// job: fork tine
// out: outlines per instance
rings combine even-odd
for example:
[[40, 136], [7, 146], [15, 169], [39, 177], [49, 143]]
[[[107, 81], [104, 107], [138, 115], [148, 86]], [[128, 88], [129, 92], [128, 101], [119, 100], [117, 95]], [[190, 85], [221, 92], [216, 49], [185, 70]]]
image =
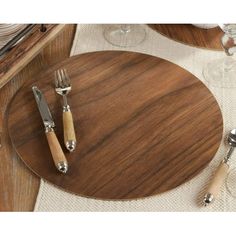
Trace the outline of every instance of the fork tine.
[[60, 75], [62, 86], [63, 87], [65, 87], [64, 80], [64, 78], [63, 69], [60, 69]]
[[63, 71], [61, 68], [59, 72], [60, 73], [60, 77], [61, 87], [64, 88], [65, 87], [64, 78]]
[[67, 86], [66, 75], [65, 74], [65, 70], [63, 69], [61, 70], [63, 77], [63, 83], [65, 87]]
[[70, 77], [69, 77], [66, 69], [64, 69], [65, 78], [66, 80], [67, 86], [68, 86], [72, 85], [70, 83]]
[[69, 86], [68, 79], [66, 74], [66, 70], [64, 69], [61, 70], [62, 78], [62, 79], [64, 87], [68, 87]]
[[58, 77], [59, 85], [62, 89], [64, 87], [63, 82], [61, 71], [61, 70], [56, 71], [58, 72]]
[[64, 88], [72, 86], [70, 84], [70, 79], [67, 73], [66, 69], [57, 69], [59, 70], [55, 71], [55, 86], [58, 88]]

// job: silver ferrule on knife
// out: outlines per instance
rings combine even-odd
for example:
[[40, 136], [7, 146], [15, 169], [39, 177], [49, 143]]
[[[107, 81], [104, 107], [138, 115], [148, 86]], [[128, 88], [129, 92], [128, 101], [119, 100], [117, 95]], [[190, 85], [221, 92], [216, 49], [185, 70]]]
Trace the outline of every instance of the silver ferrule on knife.
[[54, 131], [53, 127], [47, 126], [45, 126], [45, 131], [46, 133], [50, 132], [54, 132]]
[[46, 101], [41, 91], [35, 86], [32, 87], [32, 88], [37, 105], [45, 128], [45, 131], [50, 150], [53, 158], [54, 163], [57, 169], [62, 173], [66, 173], [68, 169], [68, 164], [63, 151], [54, 131], [55, 124], [52, 118], [52, 116]]
[[214, 202], [215, 198], [213, 194], [209, 193], [207, 193], [204, 197], [203, 201], [203, 205], [206, 206], [207, 206], [212, 203]]

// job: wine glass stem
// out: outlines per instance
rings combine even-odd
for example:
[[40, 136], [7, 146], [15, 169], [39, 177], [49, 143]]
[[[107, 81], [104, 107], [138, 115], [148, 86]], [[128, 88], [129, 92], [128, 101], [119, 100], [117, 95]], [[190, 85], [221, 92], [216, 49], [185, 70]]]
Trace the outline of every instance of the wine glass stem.
[[234, 150], [234, 147], [230, 147], [229, 151], [228, 151], [227, 155], [224, 160], [224, 162], [228, 164], [229, 161], [232, 154]]
[[130, 25], [126, 24], [122, 24], [121, 27], [121, 31], [125, 34], [129, 32], [130, 32]]

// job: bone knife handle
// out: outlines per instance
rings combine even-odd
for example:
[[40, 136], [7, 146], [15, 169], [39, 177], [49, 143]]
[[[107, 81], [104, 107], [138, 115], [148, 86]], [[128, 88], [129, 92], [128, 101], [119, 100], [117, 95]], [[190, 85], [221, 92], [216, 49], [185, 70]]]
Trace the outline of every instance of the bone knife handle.
[[55, 165], [58, 170], [63, 173], [66, 173], [68, 169], [68, 164], [66, 158], [59, 142], [53, 129], [51, 127], [49, 131], [46, 131], [46, 135], [47, 139], [50, 149], [53, 159]]
[[227, 163], [223, 162], [221, 162], [217, 169], [211, 182], [208, 187], [207, 192], [204, 198], [203, 203], [206, 206], [213, 202], [217, 197], [218, 196], [222, 185], [225, 180], [226, 177], [228, 172], [229, 166]]

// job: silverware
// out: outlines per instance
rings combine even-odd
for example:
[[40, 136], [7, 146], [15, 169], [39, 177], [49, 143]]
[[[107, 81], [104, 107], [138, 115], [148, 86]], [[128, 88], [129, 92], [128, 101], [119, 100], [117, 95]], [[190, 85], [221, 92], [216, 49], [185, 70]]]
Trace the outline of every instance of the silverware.
[[71, 90], [71, 85], [69, 77], [67, 74], [65, 69], [61, 69], [56, 71], [55, 72], [55, 89], [56, 93], [57, 93], [63, 97], [63, 122], [64, 138], [64, 142], [67, 149], [71, 152], [75, 150], [76, 144], [76, 138], [74, 126], [73, 118], [70, 107], [67, 101], [67, 96], [68, 94]]
[[45, 131], [47, 139], [53, 159], [56, 167], [60, 172], [65, 173], [67, 172], [68, 168], [68, 164], [62, 149], [54, 131], [55, 124], [52, 118], [49, 108], [45, 99], [41, 91], [35, 86], [32, 87], [32, 88], [37, 105], [45, 127]]
[[227, 175], [229, 167], [229, 161], [232, 154], [236, 145], [236, 129], [234, 129], [230, 131], [227, 141], [230, 146], [230, 148], [226, 156], [222, 162], [221, 162], [216, 171], [214, 177], [209, 186], [206, 194], [203, 201], [204, 206], [206, 206], [213, 202], [219, 193], [220, 191], [220, 189]]

